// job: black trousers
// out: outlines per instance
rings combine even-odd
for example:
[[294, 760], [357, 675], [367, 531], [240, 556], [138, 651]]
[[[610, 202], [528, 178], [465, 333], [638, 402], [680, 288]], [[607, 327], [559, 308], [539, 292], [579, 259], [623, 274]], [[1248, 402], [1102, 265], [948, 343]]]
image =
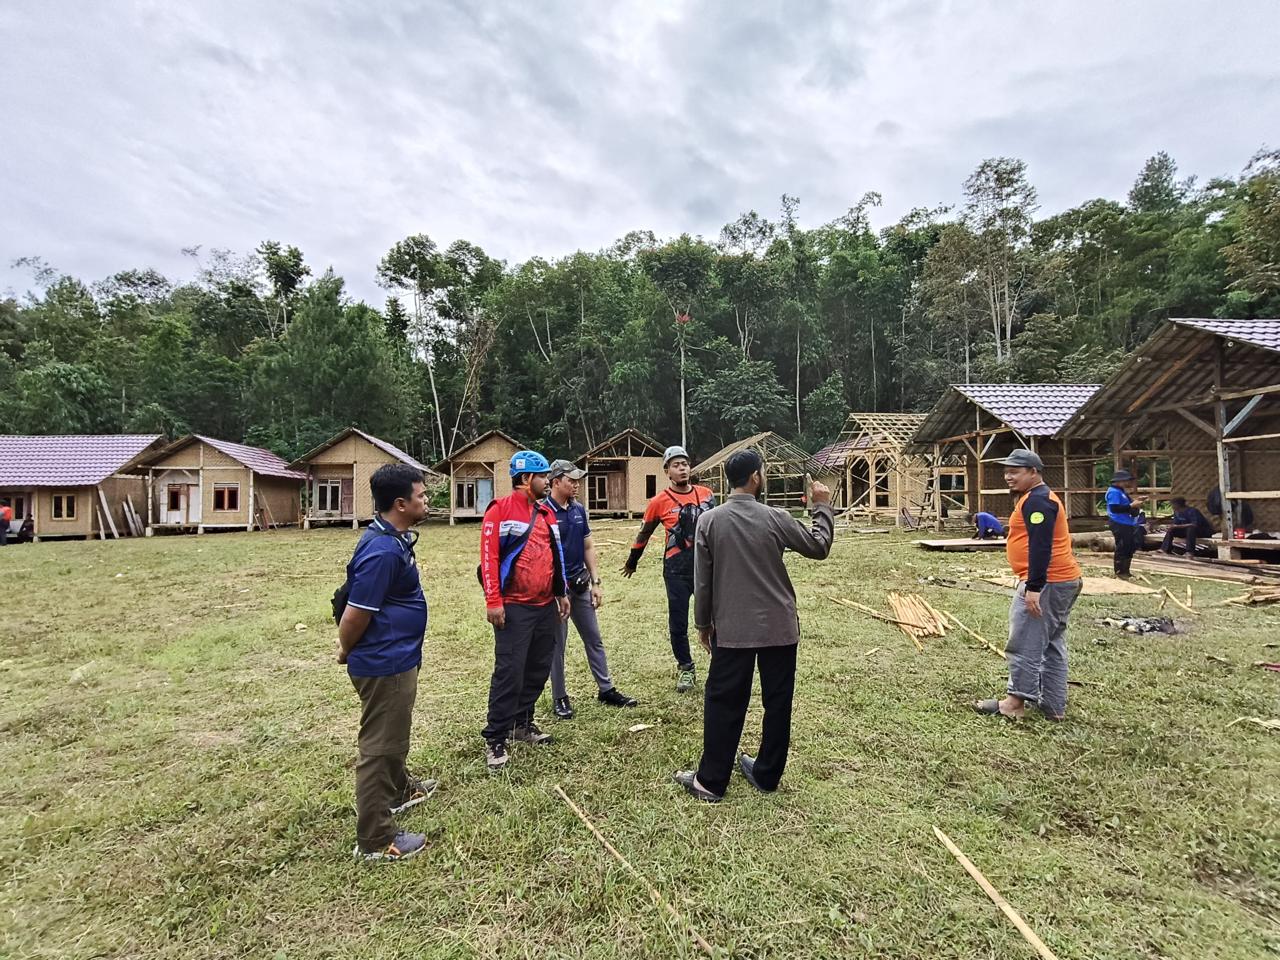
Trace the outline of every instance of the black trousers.
[[558, 605], [554, 601], [541, 607], [510, 603], [505, 604], [506, 620], [503, 629], [495, 629], [495, 663], [490, 686], [487, 723], [482, 733], [486, 740], [506, 740], [513, 729], [532, 721], [535, 705], [549, 677], [559, 624]]
[[1115, 542], [1114, 555], [1114, 572], [1119, 575], [1126, 575], [1130, 573], [1131, 560], [1138, 547], [1138, 526], [1121, 524], [1113, 521], [1109, 525]]
[[693, 666], [688, 627], [690, 601], [694, 591], [693, 573], [691, 566], [686, 573], [683, 569], [664, 570], [664, 582], [667, 594], [670, 642], [674, 658], [681, 669], [689, 669]]
[[725, 794], [732, 773], [751, 695], [754, 674], [758, 664], [764, 713], [760, 745], [754, 769], [755, 780], [765, 789], [775, 789], [782, 778], [788, 755], [796, 668], [797, 644], [787, 646], [735, 649], [714, 645], [705, 688], [703, 752], [697, 773], [698, 780], [706, 789], [718, 795]]

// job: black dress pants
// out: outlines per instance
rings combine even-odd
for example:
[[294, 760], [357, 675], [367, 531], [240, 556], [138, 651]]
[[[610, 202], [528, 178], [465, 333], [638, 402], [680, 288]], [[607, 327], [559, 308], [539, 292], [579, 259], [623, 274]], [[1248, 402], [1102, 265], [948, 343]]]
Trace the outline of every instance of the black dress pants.
[[782, 777], [788, 756], [796, 667], [797, 645], [736, 649], [715, 644], [713, 648], [705, 689], [703, 754], [697, 772], [698, 781], [708, 790], [718, 795], [725, 794], [732, 773], [751, 695], [754, 674], [758, 665], [764, 713], [760, 746], [754, 769], [755, 780], [767, 791], [776, 788]]

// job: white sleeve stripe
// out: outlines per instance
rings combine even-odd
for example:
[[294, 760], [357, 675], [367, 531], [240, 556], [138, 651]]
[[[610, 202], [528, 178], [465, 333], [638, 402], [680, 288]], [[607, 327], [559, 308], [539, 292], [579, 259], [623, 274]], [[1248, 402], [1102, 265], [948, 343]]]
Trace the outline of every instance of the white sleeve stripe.
[[373, 612], [380, 612], [380, 607], [372, 607], [359, 604], [349, 600], [347, 605], [360, 609]]

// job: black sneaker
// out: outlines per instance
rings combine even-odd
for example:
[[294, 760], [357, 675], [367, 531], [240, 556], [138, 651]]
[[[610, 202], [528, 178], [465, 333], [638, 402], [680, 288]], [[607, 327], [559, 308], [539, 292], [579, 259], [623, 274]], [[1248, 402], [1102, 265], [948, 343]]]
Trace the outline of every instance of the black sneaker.
[[567, 720], [571, 719], [576, 715], [568, 695], [560, 698], [555, 699], [553, 703], [553, 710], [556, 717], [562, 720]]
[[492, 740], [486, 742], [486, 766], [490, 772], [497, 772], [507, 764], [509, 757], [504, 740]]
[[607, 690], [599, 692], [598, 699], [601, 703], [612, 706], [619, 707], [634, 707], [638, 705], [638, 701], [633, 698], [622, 693], [616, 689], [616, 687], [612, 687]]
[[540, 730], [536, 724], [531, 721], [527, 724], [514, 729], [511, 737], [517, 741], [537, 746], [549, 745], [555, 741], [551, 735]]

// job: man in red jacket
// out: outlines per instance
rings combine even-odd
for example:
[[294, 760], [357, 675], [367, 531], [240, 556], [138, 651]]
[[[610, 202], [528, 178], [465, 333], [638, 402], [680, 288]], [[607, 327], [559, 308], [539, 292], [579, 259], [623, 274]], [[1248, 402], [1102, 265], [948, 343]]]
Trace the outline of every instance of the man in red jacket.
[[570, 608], [556, 514], [543, 502], [550, 465], [538, 452], [523, 450], [513, 455], [510, 465], [514, 493], [491, 503], [485, 513], [480, 544], [480, 571], [486, 599], [486, 615], [495, 632], [495, 664], [490, 686], [487, 723], [482, 733], [486, 743], [486, 765], [491, 772], [500, 770], [508, 761], [507, 738], [534, 745], [547, 745], [553, 740], [533, 723], [534, 707], [548, 679], [560, 621], [568, 618]]

